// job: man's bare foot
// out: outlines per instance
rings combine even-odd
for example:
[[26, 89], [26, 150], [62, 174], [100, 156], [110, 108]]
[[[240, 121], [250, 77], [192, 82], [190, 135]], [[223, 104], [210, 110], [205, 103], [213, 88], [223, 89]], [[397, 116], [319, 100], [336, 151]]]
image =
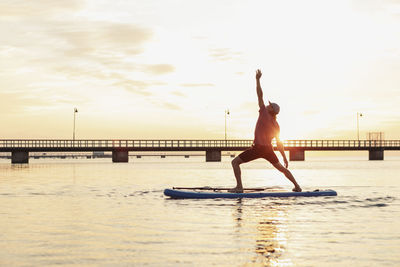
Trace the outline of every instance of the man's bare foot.
[[296, 187], [291, 190], [294, 192], [302, 192], [302, 189], [300, 187]]
[[231, 193], [243, 193], [243, 188], [234, 187], [236, 188], [229, 189], [228, 192]]

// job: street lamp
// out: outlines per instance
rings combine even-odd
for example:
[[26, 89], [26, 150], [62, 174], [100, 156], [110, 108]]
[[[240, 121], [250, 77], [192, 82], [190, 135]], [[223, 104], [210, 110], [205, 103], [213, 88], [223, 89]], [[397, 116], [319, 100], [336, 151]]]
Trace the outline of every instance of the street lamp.
[[230, 115], [230, 112], [227, 108], [225, 111], [225, 141], [227, 141], [227, 115]]
[[74, 108], [74, 114], [73, 129], [73, 140], [75, 140], [75, 127], [76, 117], [76, 113], [78, 113], [78, 112], [77, 108]]
[[360, 140], [359, 135], [359, 118], [363, 116], [363, 114], [358, 112], [357, 113], [357, 136], [358, 142]]

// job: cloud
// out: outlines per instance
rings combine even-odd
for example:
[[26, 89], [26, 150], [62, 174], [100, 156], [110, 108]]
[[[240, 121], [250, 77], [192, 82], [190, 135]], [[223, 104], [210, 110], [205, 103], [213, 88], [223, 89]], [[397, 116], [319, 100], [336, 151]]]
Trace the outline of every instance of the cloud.
[[61, 19], [53, 19], [49, 17], [26, 21], [22, 20], [9, 21], [0, 25], [0, 32], [8, 34], [2, 34], [0, 52], [6, 48], [9, 54], [19, 52], [18, 56], [23, 56], [20, 61], [24, 60], [25, 65], [36, 66], [42, 68], [51, 68], [54, 66], [67, 66], [75, 68], [78, 63], [83, 67], [92, 68], [92, 64], [109, 67], [114, 69], [123, 67], [125, 68], [134, 69], [137, 64], [126, 59], [144, 52], [144, 45], [151, 40], [153, 34], [152, 30], [137, 25], [111, 22], [95, 21], [90, 21], [82, 19], [77, 19], [72, 16], [66, 16]]
[[[0, 1], [0, 15], [6, 19], [7, 23], [0, 24], [0, 32], [5, 34], [0, 35], [0, 54], [3, 60], [0, 64], [0, 68], [8, 68], [7, 77], [15, 77], [15, 73], [28, 66], [31, 72], [29, 82], [19, 84], [20, 91], [28, 93], [24, 99], [15, 95], [0, 95], [2, 100], [9, 99], [13, 105], [3, 105], [1, 109], [5, 112], [16, 112], [20, 113], [28, 109], [41, 106], [45, 108], [49, 99], [54, 104], [64, 104], [75, 103], [63, 91], [67, 80], [69, 83], [69, 89], [72, 93], [75, 88], [86, 86], [93, 89], [97, 85], [105, 89], [103, 93], [108, 93], [108, 89], [123, 90], [138, 95], [143, 98], [153, 96], [151, 86], [166, 85], [163, 81], [149, 80], [142, 74], [132, 80], [133, 72], [143, 72], [147, 75], [158, 75], [167, 74], [175, 71], [175, 67], [170, 64], [150, 64], [138, 61], [136, 57], [144, 51], [146, 45], [153, 38], [153, 30], [133, 23], [119, 23], [112, 21], [93, 20], [87, 16], [76, 16], [77, 11], [81, 10], [83, 1], [67, 0], [54, 1], [50, 0], [38, 0], [36, 1]], [[171, 103], [155, 104], [171, 110], [181, 110], [178, 105]], [[38, 91], [37, 98], [27, 99], [33, 90]], [[0, 84], [7, 84], [3, 79]], [[44, 78], [47, 83], [41, 83]]]
[[182, 110], [181, 107], [173, 103], [165, 102], [163, 103], [161, 103], [161, 107], [166, 108], [170, 110]]
[[[130, 80], [129, 76], [132, 71], [141, 70], [145, 65], [131, 59], [142, 52], [146, 43], [152, 39], [152, 30], [136, 25], [111, 22], [104, 22], [81, 20], [68, 15], [59, 19], [54, 19], [47, 17], [35, 19], [28, 22], [17, 20], [6, 23], [0, 24], [0, 32], [8, 34], [0, 35], [0, 53], [2, 60], [0, 67], [8, 70], [8, 75], [13, 78], [21, 69], [29, 67], [32, 77], [36, 74], [37, 80], [41, 77], [51, 81], [60, 81], [66, 78], [73, 80], [78, 84], [98, 81], [113, 84], [132, 92], [147, 96], [152, 94], [146, 90], [150, 83], [143, 81]], [[161, 67], [157, 65], [154, 71], [165, 72], [168, 68], [161, 63]], [[33, 77], [30, 82], [31, 90], [35, 80]], [[49, 82], [45, 88], [55, 87]], [[158, 82], [151, 82], [155, 86]]]
[[230, 51], [232, 50], [228, 48], [217, 48], [215, 49], [210, 49], [210, 56], [216, 60], [219, 61], [226, 61], [235, 60], [239, 59], [242, 54], [241, 52]]
[[214, 84], [210, 83], [183, 83], [185, 84], [180, 84], [180, 86], [187, 87], [211, 87], [215, 86]]
[[186, 95], [179, 91], [174, 91], [170, 93], [173, 95], [182, 97], [186, 97]]
[[144, 81], [133, 80], [125, 79], [126, 80], [122, 79], [115, 82], [112, 84], [113, 86], [121, 88], [121, 87], [128, 91], [133, 93], [138, 94], [145, 96], [150, 96], [153, 94], [147, 90], [150, 84]]
[[143, 50], [142, 46], [152, 37], [152, 31], [136, 25], [104, 22], [98, 22], [83, 21], [79, 22], [70, 22], [66, 25], [60, 24], [51, 26], [48, 32], [48, 38], [57, 39], [58, 43], [65, 44], [63, 51], [70, 57], [76, 57], [80, 59], [93, 60], [97, 61], [103, 64], [113, 63], [117, 60], [121, 61], [125, 56], [129, 56], [140, 54]]
[[176, 69], [175, 68], [173, 65], [167, 64], [155, 64], [153, 65], [148, 65], [143, 67], [144, 71], [149, 72], [152, 74], [158, 75], [165, 74], [172, 72]]

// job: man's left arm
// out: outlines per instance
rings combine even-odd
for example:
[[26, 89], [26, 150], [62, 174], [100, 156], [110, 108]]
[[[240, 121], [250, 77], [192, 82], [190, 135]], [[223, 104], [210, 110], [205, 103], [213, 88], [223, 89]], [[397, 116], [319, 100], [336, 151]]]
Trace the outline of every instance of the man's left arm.
[[279, 137], [279, 136], [278, 134], [275, 138], [277, 143], [277, 148], [278, 150], [281, 154], [284, 161], [285, 168], [288, 168], [288, 161], [285, 154], [284, 150], [284, 146], [282, 142]]

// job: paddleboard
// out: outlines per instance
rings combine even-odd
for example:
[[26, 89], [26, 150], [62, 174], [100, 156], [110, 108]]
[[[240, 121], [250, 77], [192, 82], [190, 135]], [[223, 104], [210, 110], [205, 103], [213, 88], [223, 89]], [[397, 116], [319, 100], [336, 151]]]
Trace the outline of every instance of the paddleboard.
[[276, 197], [280, 198], [285, 197], [308, 197], [331, 196], [337, 196], [337, 192], [333, 190], [322, 190], [308, 191], [298, 192], [278, 191], [274, 191], [270, 192], [266, 191], [261, 192], [259, 191], [255, 192], [233, 193], [218, 191], [208, 192], [211, 190], [207, 188], [208, 191], [187, 190], [169, 189], [164, 189], [164, 195], [173, 198], [184, 198], [201, 199], [224, 198], [253, 198]]

